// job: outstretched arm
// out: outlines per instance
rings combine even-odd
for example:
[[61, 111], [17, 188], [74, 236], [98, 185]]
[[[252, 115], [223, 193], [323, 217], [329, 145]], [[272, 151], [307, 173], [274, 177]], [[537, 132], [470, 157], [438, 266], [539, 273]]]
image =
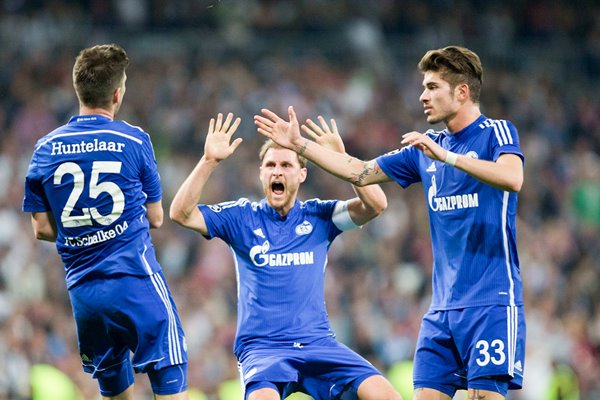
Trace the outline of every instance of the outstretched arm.
[[426, 135], [418, 132], [409, 132], [403, 136], [402, 144], [412, 145], [425, 153], [424, 154], [433, 159], [448, 163], [472, 176], [478, 180], [493, 187], [506, 191], [519, 192], [522, 186], [524, 178], [522, 161], [516, 154], [503, 154], [495, 161], [479, 160], [449, 152]]
[[[348, 200], [348, 211], [353, 222], [357, 225], [363, 225], [383, 212], [387, 207], [387, 199], [383, 191], [379, 185], [370, 185], [363, 187], [352, 186], [358, 197]], [[334, 119], [330, 119], [331, 129], [323, 117], [319, 115], [320, 126], [308, 118], [306, 124], [301, 126], [302, 131], [312, 138], [315, 142], [324, 147], [342, 154], [345, 153], [345, 146], [339, 134], [336, 123]]]
[[285, 121], [273, 112], [267, 109], [260, 110], [263, 115], [256, 115], [254, 119], [258, 132], [274, 141], [280, 145], [295, 151], [320, 167], [339, 178], [361, 187], [372, 184], [390, 181], [392, 180], [380, 169], [375, 160], [363, 161], [349, 155], [331, 150], [301, 136], [298, 121], [292, 105], [288, 109], [289, 121]]
[[170, 206], [170, 218], [178, 224], [207, 236], [208, 232], [204, 218], [197, 206], [200, 200], [205, 184], [219, 163], [233, 154], [242, 141], [240, 137], [231, 142], [231, 138], [242, 120], [238, 117], [233, 122], [233, 114], [229, 113], [223, 122], [223, 115], [219, 113], [216, 120], [211, 118], [205, 143], [204, 154], [196, 166], [178, 190]]

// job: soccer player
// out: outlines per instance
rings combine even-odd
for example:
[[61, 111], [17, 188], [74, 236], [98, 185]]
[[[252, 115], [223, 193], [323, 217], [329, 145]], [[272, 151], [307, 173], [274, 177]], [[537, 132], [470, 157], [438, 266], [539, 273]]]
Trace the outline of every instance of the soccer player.
[[[210, 120], [203, 156], [179, 189], [171, 205], [170, 216], [177, 223], [200, 233], [208, 239], [218, 237], [228, 244], [234, 257], [238, 287], [238, 316], [234, 352], [238, 360], [246, 400], [279, 400], [296, 391], [307, 393], [317, 400], [327, 399], [398, 400], [400, 396], [386, 379], [366, 360], [336, 340], [328, 320], [324, 296], [324, 276], [327, 263], [327, 252], [333, 240], [343, 231], [363, 225], [381, 213], [387, 206], [386, 196], [378, 185], [355, 189], [358, 197], [345, 201], [312, 199], [305, 201], [296, 200], [299, 188], [307, 177], [306, 160], [292, 151], [267, 140], [260, 151], [259, 175], [265, 198], [256, 203], [244, 198], [212, 205], [198, 204], [209, 178], [220, 162], [228, 158], [242, 142], [241, 138], [231, 139], [241, 120], [230, 113], [224, 119], [222, 114]], [[334, 125], [333, 130], [321, 119], [321, 127], [312, 123], [315, 140], [343, 152], [343, 144]]]
[[255, 119], [258, 131], [283, 146], [294, 150], [336, 176], [361, 187], [394, 180], [403, 187], [422, 181], [430, 222], [430, 230], [434, 256], [432, 302], [422, 321], [414, 361], [415, 400], [451, 399], [457, 389], [468, 389], [468, 399], [504, 400], [508, 390], [521, 388], [524, 362], [525, 338], [525, 323], [519, 262], [517, 254], [516, 231], [517, 194], [523, 183], [523, 157], [516, 128], [509, 121], [486, 118], [480, 111], [479, 100], [483, 70], [479, 57], [473, 52], [463, 47], [449, 46], [427, 52], [417, 66], [423, 74], [423, 91], [420, 97], [427, 120], [431, 124], [442, 122], [447, 126], [443, 131], [411, 132], [403, 135], [401, 144], [408, 145], [370, 161], [362, 161], [344, 154], [333, 152], [315, 142], [302, 137], [296, 115], [292, 107], [288, 109], [289, 121], [285, 121], [269, 110], [264, 109]]
[[67, 123], [37, 141], [26, 178], [23, 211], [32, 213], [33, 230], [37, 239], [54, 242], [65, 266], [67, 286], [77, 327], [79, 349], [84, 370], [97, 379], [102, 397], [106, 399], [128, 400], [133, 398], [134, 371], [148, 375], [156, 399], [187, 399], [187, 358], [184, 334], [177, 311], [154, 251], [149, 229], [160, 227], [163, 221], [162, 190], [150, 136], [139, 128], [114, 119], [125, 95], [126, 69], [130, 59], [119, 45], [111, 44], [84, 48], [76, 58], [73, 70], [74, 87], [79, 101], [79, 115], [72, 117]]

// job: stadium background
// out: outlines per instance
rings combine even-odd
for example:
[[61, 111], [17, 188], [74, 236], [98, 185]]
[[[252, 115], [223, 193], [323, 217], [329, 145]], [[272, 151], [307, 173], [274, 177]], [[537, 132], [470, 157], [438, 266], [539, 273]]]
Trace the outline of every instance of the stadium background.
[[[257, 150], [262, 140], [255, 131], [251, 117], [265, 106], [281, 113], [292, 103], [301, 117], [335, 116], [350, 154], [367, 159], [398, 147], [401, 132], [427, 129], [418, 100], [421, 78], [415, 66], [425, 50], [451, 44], [465, 45], [481, 55], [485, 70], [481, 110], [489, 117], [511, 119], [518, 127], [526, 160], [526, 177], [519, 204], [518, 235], [528, 318], [528, 342], [524, 391], [511, 394], [511, 400], [600, 399], [600, 90], [600, 5], [595, 1], [339, 0], [270, 1], [258, 0], [89, 0], [0, 0], [0, 275], [0, 399], [76, 399], [67, 392], [75, 386], [80, 398], [98, 399], [96, 384], [81, 371], [76, 346], [75, 330], [65, 289], [63, 268], [52, 244], [34, 241], [28, 215], [20, 212], [24, 175], [36, 139], [78, 112], [71, 81], [72, 60], [83, 46], [114, 41], [124, 46], [131, 59], [126, 97], [119, 118], [143, 127], [153, 138], [163, 183], [165, 211], [176, 190], [201, 154], [209, 117], [229, 110], [244, 118], [238, 132], [246, 142], [212, 177], [203, 202], [211, 203], [245, 196], [259, 199]], [[392, 377], [412, 356], [420, 318], [429, 303], [431, 253], [426, 212], [420, 187], [403, 191], [393, 183], [384, 185], [390, 208], [361, 231], [343, 234], [332, 246], [327, 273], [327, 306], [337, 336]], [[237, 371], [231, 348], [235, 327], [235, 274], [230, 254], [223, 242], [205, 240], [167, 220], [161, 229], [153, 232], [157, 252], [182, 315], [190, 355], [189, 382], [196, 398], [230, 400], [224, 393], [236, 387]], [[352, 194], [349, 186], [312, 166], [300, 197], [345, 198]], [[150, 398], [146, 379], [137, 379], [138, 399]], [[559, 384], [563, 398], [548, 392]]]

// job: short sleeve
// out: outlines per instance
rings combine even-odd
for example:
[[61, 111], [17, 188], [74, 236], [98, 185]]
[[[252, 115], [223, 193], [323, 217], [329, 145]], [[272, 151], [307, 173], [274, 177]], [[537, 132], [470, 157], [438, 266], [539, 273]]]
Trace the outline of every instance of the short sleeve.
[[162, 190], [159, 172], [152, 144], [149, 135], [146, 134], [142, 146], [142, 171], [141, 175], [142, 189], [147, 196], [147, 202], [152, 203], [161, 200], [162, 196]]
[[25, 212], [45, 212], [50, 211], [50, 206], [45, 194], [43, 186], [43, 178], [38, 167], [36, 154], [35, 152], [29, 165], [27, 174], [25, 179], [24, 196], [22, 204], [22, 210]]
[[393, 151], [378, 157], [376, 161], [379, 166], [386, 175], [405, 188], [421, 180], [418, 168], [418, 158], [417, 149], [411, 146], [406, 146], [406, 147]]
[[217, 237], [228, 243], [232, 243], [239, 232], [240, 221], [244, 219], [244, 213], [250, 202], [246, 199], [240, 199], [238, 200], [209, 205], [205, 204], [199, 204], [198, 207], [204, 218], [207, 227], [208, 233], [207, 239], [211, 239]]
[[520, 157], [524, 161], [524, 156], [520, 147], [520, 141], [517, 129], [510, 121], [502, 120], [496, 120], [492, 126], [495, 139], [491, 141], [492, 145], [492, 155], [494, 162], [503, 154], [514, 154]]

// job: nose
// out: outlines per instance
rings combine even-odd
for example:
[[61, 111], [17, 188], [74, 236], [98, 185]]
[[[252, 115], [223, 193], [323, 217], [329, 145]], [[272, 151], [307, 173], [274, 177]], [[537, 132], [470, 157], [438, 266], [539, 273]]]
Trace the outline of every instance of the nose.
[[423, 103], [426, 103], [424, 102], [428, 101], [426, 94], [426, 93], [425, 89], [421, 94], [419, 98], [419, 101]]
[[278, 165], [274, 166], [272, 174], [277, 176], [280, 175], [282, 175], [282, 170], [281, 166]]

